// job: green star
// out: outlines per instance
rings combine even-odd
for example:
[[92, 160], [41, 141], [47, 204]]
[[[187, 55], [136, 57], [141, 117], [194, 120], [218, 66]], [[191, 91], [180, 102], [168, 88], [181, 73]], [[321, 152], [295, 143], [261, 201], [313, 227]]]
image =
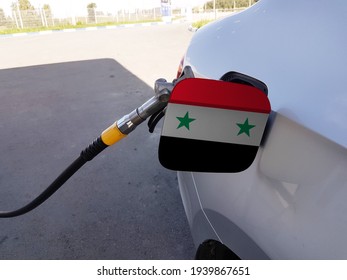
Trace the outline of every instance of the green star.
[[195, 120], [194, 118], [189, 118], [189, 113], [187, 112], [184, 117], [176, 117], [179, 121], [180, 122], [177, 128], [178, 129], [184, 126], [185, 127], [189, 130], [190, 130], [190, 127], [189, 126], [191, 122]]
[[244, 133], [248, 135], [249, 138], [250, 136], [250, 130], [256, 126], [254, 125], [249, 124], [248, 119], [248, 117], [243, 124], [241, 123], [237, 123], [237, 125], [240, 129], [240, 131], [238, 133], [239, 136], [240, 134]]

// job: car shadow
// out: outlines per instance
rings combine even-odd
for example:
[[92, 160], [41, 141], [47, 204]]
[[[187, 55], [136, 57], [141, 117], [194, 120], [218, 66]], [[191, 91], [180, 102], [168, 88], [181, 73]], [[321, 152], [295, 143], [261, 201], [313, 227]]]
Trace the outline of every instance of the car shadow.
[[[193, 259], [195, 250], [179, 193], [175, 172], [164, 169], [159, 163], [157, 156], [160, 128], [150, 135], [145, 123], [130, 135], [114, 146], [108, 148], [74, 175], [62, 188], [38, 208], [27, 214], [16, 218], [0, 220], [0, 259]], [[0, 70], [0, 127], [1, 131], [0, 160], [0, 210], [13, 210], [26, 204], [45, 189], [103, 130], [119, 118], [128, 113], [153, 95], [151, 88], [113, 59], [98, 59]]]

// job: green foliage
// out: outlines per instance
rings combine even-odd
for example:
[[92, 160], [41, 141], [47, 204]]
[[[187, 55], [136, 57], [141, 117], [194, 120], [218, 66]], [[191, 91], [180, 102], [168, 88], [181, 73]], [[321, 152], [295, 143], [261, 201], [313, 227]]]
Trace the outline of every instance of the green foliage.
[[34, 10], [34, 6], [32, 6], [29, 0], [19, 0], [19, 6], [20, 10]]
[[88, 18], [88, 22], [96, 22], [96, 12], [95, 10], [97, 6], [96, 3], [89, 3], [87, 6]]
[[119, 22], [117, 23], [113, 22], [109, 22], [94, 24], [96, 23], [89, 24], [85, 24], [79, 21], [76, 25], [68, 24], [64, 24], [48, 27], [44, 27], [22, 28], [14, 28], [16, 27], [10, 28], [0, 29], [0, 35], [19, 33], [40, 32], [40, 31], [61, 30], [68, 29], [83, 28], [99, 26], [114, 26], [127, 24], [142, 23], [153, 22], [157, 22], [157, 20], [144, 20], [142, 21], [133, 21]]
[[0, 8], [0, 26], [2, 22], [6, 22], [6, 19], [5, 14], [2, 8]]
[[43, 7], [43, 8], [46, 18], [50, 18], [50, 20], [53, 16], [51, 9], [51, 8], [48, 4], [44, 4]]
[[200, 20], [196, 22], [195, 22], [191, 25], [195, 28], [199, 28], [198, 29], [207, 24], [211, 22], [213, 20], [208, 20], [204, 19], [206, 20]]
[[11, 21], [9, 20], [8, 19], [5, 14], [3, 9], [1, 7], [0, 9], [0, 30], [10, 27], [11, 27]]
[[0, 30], [6, 30], [8, 28], [13, 28], [14, 26], [14, 25], [11, 18], [7, 16], [6, 18], [6, 16], [3, 9], [1, 7], [0, 10]]
[[11, 6], [13, 10], [15, 10], [19, 8], [19, 10], [32, 10], [36, 9], [32, 5], [29, 0], [20, 0], [17, 2], [13, 2]]
[[97, 7], [96, 3], [90, 3], [87, 5], [87, 9], [93, 9], [97, 8]]

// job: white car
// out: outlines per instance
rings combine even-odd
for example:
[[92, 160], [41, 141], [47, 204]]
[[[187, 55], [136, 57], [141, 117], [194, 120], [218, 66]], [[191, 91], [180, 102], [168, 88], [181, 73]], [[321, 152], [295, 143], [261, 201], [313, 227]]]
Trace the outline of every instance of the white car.
[[347, 1], [341, 0], [325, 1], [303, 0], [262, 0], [245, 11], [209, 24], [197, 31], [188, 47], [183, 64], [192, 68], [195, 77], [218, 80], [230, 71], [238, 72], [262, 81], [268, 87], [268, 98], [271, 104], [271, 112], [263, 139], [254, 161], [245, 171], [232, 173], [178, 172], [179, 187], [197, 251], [197, 258], [286, 259], [347, 259], [347, 85]]

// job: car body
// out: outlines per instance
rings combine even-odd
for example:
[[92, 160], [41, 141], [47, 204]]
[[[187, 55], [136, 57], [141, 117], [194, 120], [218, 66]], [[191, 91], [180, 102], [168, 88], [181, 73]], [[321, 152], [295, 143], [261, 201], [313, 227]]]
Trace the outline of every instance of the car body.
[[178, 172], [179, 187], [196, 248], [208, 239], [220, 242], [242, 259], [347, 259], [347, 171], [347, 89], [345, 84], [347, 69], [347, 2], [342, 0], [327, 1], [271, 0], [261, 0], [256, 4], [242, 12], [206, 25], [195, 33], [185, 55], [184, 64], [192, 67], [195, 77], [219, 80], [228, 71], [240, 72], [260, 80], [267, 85], [272, 110], [261, 146], [252, 165], [244, 171], [237, 173]]

